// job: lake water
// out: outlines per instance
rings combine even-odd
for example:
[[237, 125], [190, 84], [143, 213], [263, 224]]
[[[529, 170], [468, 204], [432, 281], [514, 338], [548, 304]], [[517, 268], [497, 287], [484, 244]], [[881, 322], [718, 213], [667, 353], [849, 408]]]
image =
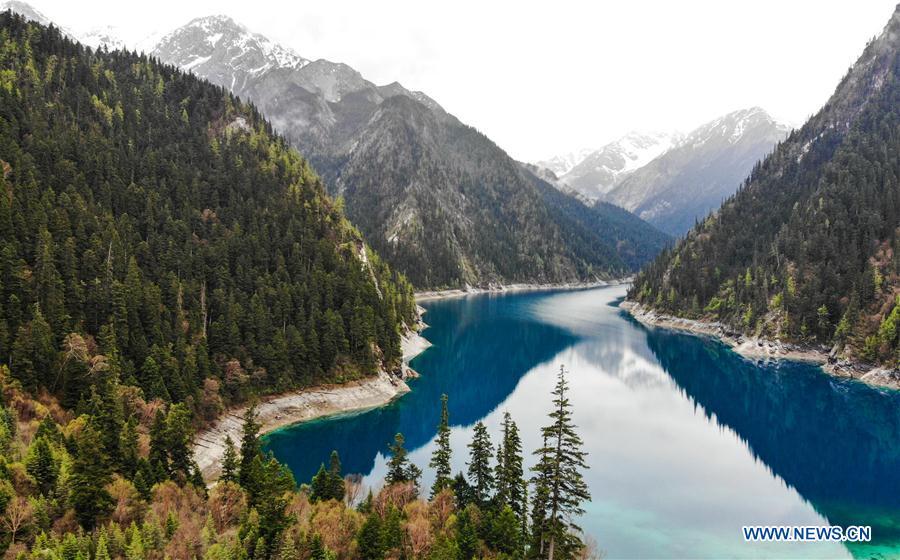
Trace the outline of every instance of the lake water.
[[[448, 394], [455, 470], [465, 470], [466, 447], [476, 421], [485, 421], [496, 444], [503, 412], [509, 411], [521, 428], [526, 451], [539, 446], [539, 428], [545, 424], [556, 374], [561, 364], [568, 368], [572, 402], [591, 468], [585, 474], [593, 497], [579, 523], [609, 558], [699, 558], [750, 557], [793, 558], [892, 557], [900, 547], [900, 393], [833, 378], [809, 365], [781, 362], [759, 363], [745, 360], [714, 340], [641, 326], [615, 306], [625, 291], [623, 287], [584, 290], [473, 296], [427, 302], [425, 335], [434, 345], [412, 362], [423, 377], [411, 383], [412, 392], [382, 408], [300, 424], [269, 434], [266, 445], [294, 471], [297, 481], [308, 481], [333, 448], [339, 451], [345, 471], [364, 474], [366, 485], [378, 486], [385, 473], [387, 445], [398, 431], [405, 435], [411, 459], [425, 471], [421, 487], [427, 490], [433, 477], [427, 466], [434, 442], [442, 392]], [[832, 543], [745, 543], [740, 529], [745, 525], [830, 525], [872, 525], [873, 542], [865, 545]]]

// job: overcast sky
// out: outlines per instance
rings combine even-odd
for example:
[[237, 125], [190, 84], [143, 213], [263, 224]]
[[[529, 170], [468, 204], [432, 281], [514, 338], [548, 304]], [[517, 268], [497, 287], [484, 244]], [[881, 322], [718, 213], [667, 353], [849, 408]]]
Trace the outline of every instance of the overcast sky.
[[117, 26], [126, 40], [134, 42], [154, 32], [166, 32], [200, 15], [227, 14], [254, 30], [292, 47], [302, 56], [348, 63], [377, 85], [397, 81], [409, 88], [426, 92], [463, 121], [480, 129], [516, 158], [531, 161], [583, 147], [596, 147], [631, 130], [687, 130], [732, 110], [758, 105], [788, 124], [799, 125], [825, 102], [842, 76], [859, 55], [868, 40], [880, 32], [892, 13], [896, 0], [815, 1], [757, 0], [753, 2], [700, 1], [514, 2], [457, 0], [452, 2], [400, 1], [295, 0], [290, 2], [212, 0], [129, 2], [118, 0], [34, 0], [29, 2], [54, 21], [78, 31], [105, 25]]

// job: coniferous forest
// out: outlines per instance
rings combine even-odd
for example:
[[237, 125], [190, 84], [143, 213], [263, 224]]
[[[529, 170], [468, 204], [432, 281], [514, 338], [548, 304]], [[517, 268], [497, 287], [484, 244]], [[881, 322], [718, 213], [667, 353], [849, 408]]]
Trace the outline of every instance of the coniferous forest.
[[830, 346], [850, 358], [893, 367], [900, 365], [900, 136], [900, 14], [898, 10], [881, 36], [871, 42], [822, 110], [775, 149], [774, 153], [758, 164], [739, 192], [708, 218], [697, 224], [676, 247], [665, 251], [639, 274], [628, 296], [641, 303], [674, 315], [720, 321], [739, 332]]
[[[874, 366], [896, 388], [900, 362], [900, 5], [822, 109], [760, 161], [738, 191], [676, 243], [629, 212], [602, 200], [577, 199], [552, 172], [515, 161], [480, 132], [459, 122], [423, 93], [369, 83], [347, 65], [307, 60], [222, 16], [196, 19], [159, 42], [177, 66], [146, 54], [84, 45], [26, 5], [13, 5], [31, 18], [0, 12], [0, 557], [4, 560], [350, 560], [595, 559], [601, 555], [589, 533], [617, 524], [610, 546], [645, 546], [624, 510], [655, 520], [650, 545], [670, 552], [721, 550], [717, 537], [701, 544], [696, 528], [664, 518], [676, 509], [701, 519], [717, 498], [697, 469], [671, 480], [711, 491], [690, 505], [682, 487], [675, 502], [647, 485], [648, 502], [622, 502], [623, 493], [649, 480], [647, 465], [679, 447], [662, 440], [716, 443], [726, 427], [729, 440], [715, 464], [752, 468], [753, 488], [767, 488], [763, 508], [782, 495], [832, 524], [837, 519], [780, 470], [757, 468], [770, 454], [684, 386], [649, 331], [617, 337], [633, 325], [616, 309], [625, 288], [535, 295], [502, 309], [493, 295], [452, 308], [428, 307], [435, 331], [457, 321], [448, 337], [433, 336], [434, 354], [454, 367], [438, 371], [436, 391], [418, 393], [440, 418], [398, 406], [375, 410], [366, 380], [388, 384], [388, 398], [408, 390], [405, 359], [428, 344], [414, 336], [423, 325], [412, 286], [438, 288], [516, 282], [562, 283], [618, 278], [641, 268], [626, 297], [644, 309], [719, 325], [726, 336], [782, 340], [825, 352], [848, 367]], [[294, 77], [256, 97], [279, 128], [234, 93], [238, 74], [212, 71], [214, 84], [191, 72], [212, 59], [202, 46], [242, 73]], [[537, 365], [563, 360], [582, 362], [573, 395], [566, 369], [559, 367], [542, 422], [519, 423], [499, 406], [533, 413], [533, 393], [517, 390], [527, 376], [539, 393], [551, 390]], [[326, 422], [355, 421], [288, 441], [304, 462], [296, 464], [263, 436], [292, 422], [350, 410]], [[599, 447], [581, 440], [572, 397], [597, 409], [578, 422], [620, 436]], [[693, 360], [719, 349], [686, 345], [685, 357], [712, 375], [727, 375], [727, 360]], [[629, 448], [603, 465], [618, 464], [620, 471], [587, 478], [588, 457], [610, 454], [613, 446]], [[795, 371], [814, 397], [850, 387], [829, 378], [822, 393], [812, 371]], [[593, 368], [626, 390], [605, 401], [587, 374]], [[655, 147], [622, 147], [618, 171], [627, 171]], [[662, 412], [651, 416], [641, 395], [648, 384], [674, 389], [652, 395]], [[457, 426], [469, 432], [465, 448], [451, 445], [450, 400]], [[860, 429], [862, 455], [889, 455]], [[850, 512], [889, 514], [872, 506], [832, 499]], [[336, 199], [289, 137], [320, 165]], [[847, 391], [838, 398], [868, 403], [884, 396]], [[803, 458], [804, 476], [815, 478], [822, 463]], [[592, 492], [607, 494], [611, 507], [591, 508]], [[786, 443], [807, 437], [790, 426], [779, 432]], [[722, 401], [747, 400], [722, 383]], [[636, 425], [628, 439], [606, 427]]]
[[98, 372], [141, 390], [145, 399], [188, 403], [195, 409], [216, 394], [227, 402], [241, 400], [261, 389], [268, 392], [330, 380], [349, 379], [399, 367], [399, 331], [415, 317], [410, 285], [379, 261], [324, 193], [321, 183], [305, 161], [285, 145], [253, 108], [198, 78], [126, 52], [94, 53], [52, 31], [5, 15], [3, 20], [0, 155], [4, 196], [0, 197], [0, 257], [2, 269], [0, 340], [3, 361], [26, 390], [47, 389], [71, 409], [88, 400]]
[[[362, 497], [358, 477], [344, 477], [336, 451], [312, 480], [299, 486], [289, 470], [262, 450], [261, 429], [252, 406], [244, 418], [241, 441], [227, 441], [219, 480], [209, 489], [193, 458], [194, 430], [224, 412], [225, 407], [261, 394], [330, 381], [341, 382], [401, 366], [400, 334], [417, 320], [411, 286], [366, 246], [305, 161], [280, 138], [254, 108], [198, 78], [129, 52], [94, 52], [45, 27], [8, 13], [0, 15], [0, 159], [3, 171], [0, 205], [0, 298], [0, 547], [8, 558], [77, 560], [190, 558], [241, 559], [576, 557], [587, 551], [575, 521], [589, 493], [579, 471], [588, 467], [573, 423], [565, 372], [561, 368], [533, 478], [527, 475], [517, 427], [508, 415], [496, 454], [484, 425], [477, 426], [468, 472], [451, 477], [449, 440], [444, 438], [430, 465], [440, 473], [427, 501], [418, 499], [421, 470], [409, 462], [401, 433], [390, 446], [389, 470], [383, 489]], [[445, 398], [440, 433], [450, 431]]]

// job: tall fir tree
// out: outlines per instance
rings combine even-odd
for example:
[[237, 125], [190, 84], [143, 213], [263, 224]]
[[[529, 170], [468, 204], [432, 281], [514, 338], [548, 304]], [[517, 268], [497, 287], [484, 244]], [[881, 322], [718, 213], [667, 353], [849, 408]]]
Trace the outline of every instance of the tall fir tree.
[[238, 478], [239, 464], [237, 452], [235, 448], [234, 443], [230, 436], [226, 434], [225, 445], [221, 469], [221, 474], [219, 480], [222, 482], [231, 482], [238, 483]]
[[405, 440], [402, 434], [398, 432], [395, 436], [393, 444], [389, 446], [391, 457], [388, 462], [388, 471], [385, 479], [388, 484], [411, 482], [416, 486], [421, 475], [421, 470], [415, 465], [409, 462], [408, 453], [404, 446]]
[[470, 459], [468, 465], [468, 475], [476, 499], [480, 505], [488, 504], [494, 485], [494, 478], [491, 463], [493, 451], [489, 435], [485, 424], [479, 421], [474, 428], [473, 439], [469, 445], [470, 453]]
[[90, 422], [82, 427], [81, 431], [76, 437], [76, 451], [72, 466], [70, 482], [71, 487], [70, 500], [80, 524], [87, 530], [93, 529], [99, 518], [107, 514], [113, 506], [112, 499], [105, 487], [111, 480], [108, 459], [103, 456], [102, 438]]
[[259, 431], [261, 427], [257, 420], [257, 416], [255, 406], [248, 407], [243, 417], [242, 434], [240, 452], [240, 460], [239, 481], [240, 485], [252, 493], [252, 487], [257, 481], [258, 474], [255, 470], [254, 466], [254, 461], [262, 456], [261, 446], [259, 440]]
[[448, 396], [444, 393], [441, 397], [441, 416], [437, 436], [436, 447], [432, 455], [429, 465], [435, 472], [435, 479], [431, 489], [431, 497], [433, 497], [445, 488], [449, 488], [452, 484], [451, 458], [452, 454], [450, 435], [448, 404]]
[[588, 468], [585, 459], [587, 454], [583, 449], [583, 443], [577, 432], [573, 420], [572, 406], [567, 394], [568, 390], [565, 367], [561, 365], [553, 393], [553, 410], [549, 415], [551, 423], [542, 429], [544, 445], [534, 453], [538, 456], [534, 480], [536, 488], [534, 526], [538, 532], [537, 539], [541, 557], [550, 560], [575, 557], [584, 546], [577, 534], [580, 530], [574, 519], [583, 513], [582, 503], [592, 499], [581, 472]]

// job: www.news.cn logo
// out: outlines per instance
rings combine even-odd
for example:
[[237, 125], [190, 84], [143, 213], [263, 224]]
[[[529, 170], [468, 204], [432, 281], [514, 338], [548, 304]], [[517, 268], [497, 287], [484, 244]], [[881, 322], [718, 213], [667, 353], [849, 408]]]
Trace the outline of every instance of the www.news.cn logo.
[[813, 542], [825, 541], [838, 542], [869, 542], [871, 538], [871, 526], [849, 526], [845, 527], [837, 526], [743, 526], [744, 540], [749, 542], [764, 541], [787, 541], [802, 542], [806, 541]]

